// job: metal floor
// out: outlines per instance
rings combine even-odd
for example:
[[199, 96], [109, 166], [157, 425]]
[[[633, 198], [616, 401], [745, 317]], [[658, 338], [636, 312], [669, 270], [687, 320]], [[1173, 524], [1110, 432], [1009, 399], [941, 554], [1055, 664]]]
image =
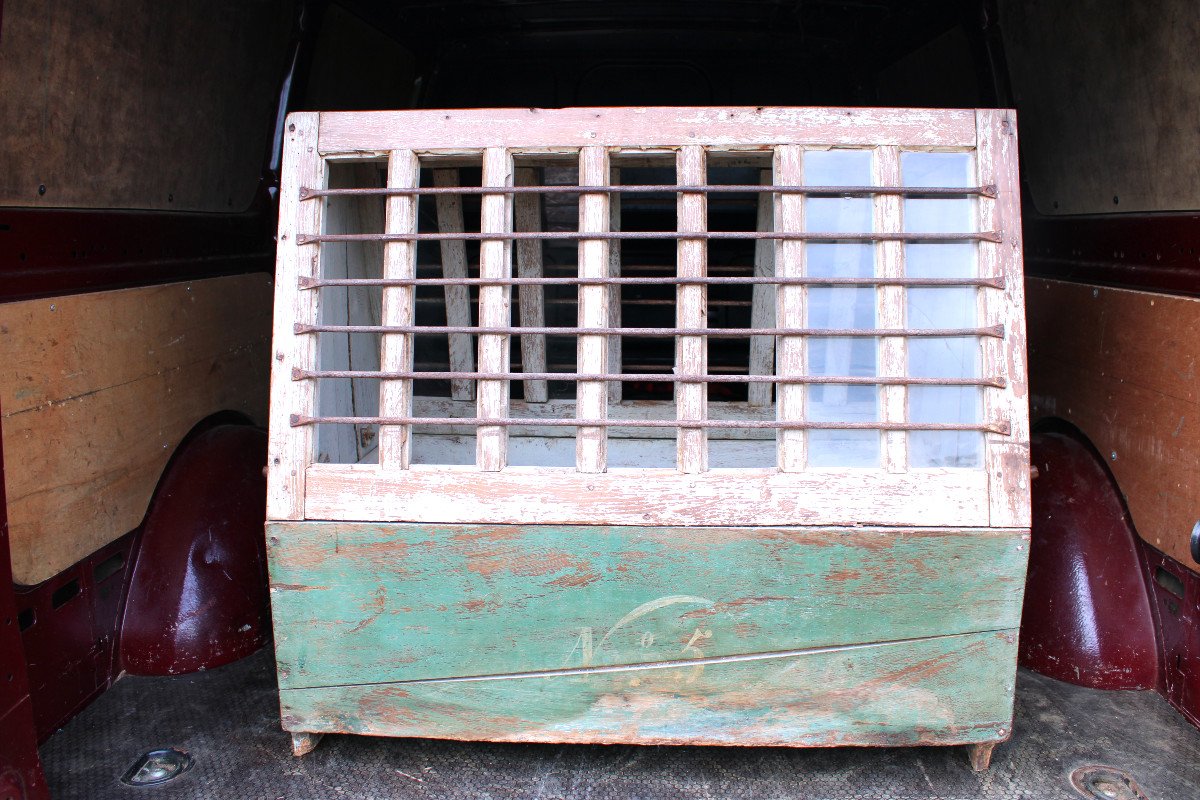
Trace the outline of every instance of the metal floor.
[[[1188, 800], [1200, 797], [1200, 735], [1158, 696], [1148, 692], [1106, 692], [1077, 688], [1023, 671], [1019, 677], [1015, 732], [1011, 741], [997, 748], [989, 773], [971, 773], [964, 748], [853, 749], [703, 748], [611, 746], [491, 745], [436, 741], [327, 736], [314, 753], [298, 760], [290, 755], [290, 738], [280, 731], [271, 651], [270, 647], [250, 658], [210, 672], [172, 678], [124, 678], [42, 747], [41, 754], [54, 799], [135, 798], [142, 800], [274, 798], [517, 798], [674, 799], [791, 798], [847, 800], [1018, 798], [1037, 800], [1085, 797], [1071, 788], [1067, 777], [1078, 767], [1099, 763], [1131, 773], [1144, 794], [1124, 793], [1125, 799]], [[119, 779], [142, 752], [167, 745], [185, 750], [195, 758], [195, 767], [172, 782], [155, 787], [128, 787]]]

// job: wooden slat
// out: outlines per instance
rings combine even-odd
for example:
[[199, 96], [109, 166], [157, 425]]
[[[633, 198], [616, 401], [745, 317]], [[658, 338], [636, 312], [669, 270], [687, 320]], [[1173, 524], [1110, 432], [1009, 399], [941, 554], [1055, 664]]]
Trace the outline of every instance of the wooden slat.
[[789, 144], [834, 145], [973, 146], [975, 142], [975, 116], [973, 111], [875, 108], [713, 108], [677, 107], [669, 108], [472, 109], [466, 110], [419, 110], [380, 112], [327, 112], [322, 114], [320, 145], [321, 154], [373, 152], [401, 147], [422, 150], [462, 151], [489, 146], [569, 153], [583, 146], [626, 147], [640, 151], [705, 143], [713, 146], [757, 148]]
[[[379, 464], [386, 469], [408, 469], [411, 458], [411, 426], [383, 426], [379, 435]], [[414, 325], [414, 290], [412, 286], [389, 286], [384, 288], [382, 300], [382, 317], [384, 325]], [[381, 335], [381, 369], [411, 371], [413, 360], [413, 335], [406, 333]], [[416, 245], [412, 242], [390, 242], [385, 245], [383, 272], [385, 278], [407, 279], [415, 276]], [[387, 233], [413, 233], [417, 226], [417, 201], [414, 196], [388, 196], [385, 215]], [[380, 384], [380, 413], [386, 415], [410, 415], [412, 406], [412, 380], [382, 380]], [[420, 169], [418, 158], [411, 150], [394, 150], [389, 156], [388, 187], [406, 188], [418, 185]]]
[[[663, 401], [633, 400], [616, 405], [610, 403], [607, 418], [622, 420], [664, 420], [677, 418], [673, 403]], [[532, 419], [559, 419], [580, 417], [576, 401], [569, 399], [555, 399], [546, 402], [532, 404], [514, 400], [510, 405], [510, 413], [514, 416]], [[416, 396], [414, 400], [414, 414], [419, 417], [466, 418], [475, 417], [476, 404], [441, 398]], [[753, 420], [768, 421], [774, 417], [772, 409], [749, 408], [741, 402], [709, 402], [708, 418], [714, 420]], [[513, 438], [576, 438], [575, 428], [567, 427], [530, 425], [510, 428], [509, 435]], [[629, 427], [609, 427], [608, 440], [630, 438], [676, 438], [676, 431], [667, 427]], [[775, 440], [775, 430], [768, 429], [724, 428], [708, 430], [709, 439]], [[419, 432], [437, 435], [470, 436], [474, 428], [466, 424], [434, 428], [418, 426]]]
[[[423, 525], [304, 522], [271, 525], [267, 532], [272, 564], [272, 604], [278, 630], [291, 632], [276, 643], [282, 688], [440, 678], [670, 661], [680, 657], [681, 645], [691, 640], [685, 657], [715, 657], [1016, 628], [1019, 623], [1029, 534], [1018, 531], [902, 529], [575, 527]], [[737, 569], [711, 569], [724, 563]]]
[[[607, 429], [598, 427], [582, 427], [578, 429], [576, 461], [578, 471], [584, 473], [602, 473], [606, 470], [607, 450]], [[604, 327], [608, 325], [610, 293], [606, 286], [580, 286], [578, 290], [579, 302], [578, 324], [582, 327]], [[606, 418], [608, 411], [608, 384], [603, 381], [578, 381], [577, 386], [577, 418], [597, 420]], [[579, 335], [577, 339], [577, 362], [579, 370], [586, 373], [607, 373], [608, 346], [607, 337], [602, 335]], [[584, 232], [604, 232], [610, 223], [608, 194], [582, 194], [579, 199], [579, 231]], [[578, 247], [579, 277], [607, 277], [610, 268], [608, 242], [604, 240], [581, 240]], [[597, 147], [585, 147], [580, 150], [579, 177], [581, 185], [605, 185], [609, 179], [610, 169], [607, 150]]]
[[[906, 292], [903, 286], [878, 286], [876, 290], [876, 327], [886, 329], [904, 329], [906, 317]], [[880, 337], [878, 347], [877, 374], [883, 376], [904, 376], [907, 369], [907, 355], [906, 338], [898, 337]], [[886, 431], [881, 436], [881, 465], [890, 472], [900, 472], [908, 469], [907, 434], [902, 431]], [[874, 230], [891, 233], [903, 230], [902, 199], [895, 195], [877, 195], [874, 202]], [[873, 161], [873, 179], [876, 185], [900, 185], [900, 149], [891, 145], [875, 149]], [[881, 241], [876, 244], [875, 261], [876, 275], [884, 277], [904, 277], [904, 244], [897, 241]], [[904, 422], [907, 417], [907, 388], [903, 386], [887, 386], [878, 388], [879, 419], [886, 422]]]
[[[807, 288], [799, 285], [783, 285], [776, 288], [777, 303], [776, 318], [780, 327], [801, 328], [806, 325]], [[807, 461], [807, 438], [804, 430], [780, 430], [777, 435], [777, 461], [779, 469], [785, 472], [798, 472], [805, 469]], [[801, 337], [783, 336], [777, 340], [776, 367], [779, 376], [806, 375], [805, 340]], [[802, 183], [802, 148], [794, 144], [775, 148], [773, 175], [775, 185], [798, 185]], [[774, 227], [777, 232], [804, 231], [804, 197], [799, 195], [783, 194], [776, 197], [774, 203]], [[805, 253], [803, 243], [795, 240], [777, 240], [775, 244], [775, 271], [781, 277], [799, 277], [805, 274]], [[805, 420], [806, 388], [801, 385], [780, 384], [776, 388], [778, 420]]]
[[1004, 340], [982, 339], [982, 374], [1002, 375], [1009, 382], [1006, 390], [983, 388], [983, 419], [1009, 420], [1012, 429], [1009, 437], [990, 434], [985, 437], [984, 466], [991, 479], [990, 497], [992, 526], [1029, 526], [1031, 517], [1029, 469], [1029, 426], [1023, 266], [1016, 122], [1013, 112], [1005, 110], [979, 110], [978, 117], [977, 175], [998, 187], [996, 199], [979, 198], [979, 225], [1003, 231], [1002, 243], [979, 242], [980, 275], [1002, 275], [1005, 279], [1005, 290], [979, 289], [981, 324], [1003, 324], [1006, 334]]
[[[477, 432], [477, 467], [483, 472], [495, 472], [503, 469], [507, 462], [507, 429], [501, 426], [480, 426]], [[479, 292], [479, 322], [481, 327], [511, 326], [511, 286], [483, 286]], [[513, 273], [511, 240], [495, 240], [480, 243], [480, 277], [509, 279]], [[512, 195], [494, 194], [483, 196], [481, 203], [481, 231], [488, 233], [507, 233], [513, 231]], [[480, 380], [478, 390], [478, 417], [483, 418], [502, 418], [508, 416], [509, 402], [509, 382], [505, 380]], [[489, 148], [483, 152], [482, 185], [490, 187], [507, 187], [514, 183], [513, 155], [503, 148]], [[487, 372], [508, 372], [510, 368], [510, 335], [479, 335], [479, 370]]]
[[[621, 301], [622, 291], [621, 286], [615, 285], [609, 289], [609, 324], [613, 327], [621, 327], [622, 305]], [[608, 363], [612, 373], [618, 373], [622, 371], [623, 358], [622, 353], [623, 338], [619, 336], [611, 336], [608, 340]], [[622, 272], [621, 253], [621, 242], [617, 240], [608, 241], [609, 253], [609, 277], [620, 277]], [[609, 195], [609, 231], [621, 231], [621, 201], [622, 194]], [[624, 384], [620, 381], [611, 381], [608, 387], [608, 403], [617, 404], [622, 402]], [[620, 185], [620, 169], [613, 166], [610, 170], [610, 185]]]
[[317, 337], [295, 334], [294, 324], [314, 324], [319, 318], [319, 292], [301, 292], [298, 288], [298, 277], [320, 277], [319, 248], [316, 244], [297, 245], [297, 235], [321, 232], [322, 202], [300, 202], [300, 188], [326, 185], [325, 163], [316, 152], [319, 114], [306, 112], [289, 115], [285, 131], [281, 181], [274, 312], [268, 455], [267, 519], [299, 519], [303, 517], [306, 467], [314, 455], [313, 429], [292, 428], [289, 416], [315, 408], [315, 387], [312, 381], [292, 381], [292, 370], [316, 368]]
[[[769, 328], [775, 326], [776, 294], [775, 285], [754, 285], [752, 292], [751, 328]], [[758, 336], [750, 338], [749, 375], [772, 375], [775, 370], [775, 337]], [[755, 277], [774, 277], [774, 243], [769, 240], [757, 240], [755, 244], [753, 272]], [[771, 193], [764, 192], [758, 195], [756, 231], [771, 231], [775, 222]], [[774, 389], [773, 385], [750, 383], [748, 387], [748, 405], [755, 407], [768, 407], [773, 403]], [[760, 183], [770, 185], [772, 181], [772, 170], [761, 170]]]
[[[700, 193], [679, 192], [677, 203], [678, 229], [681, 235], [677, 245], [677, 276], [682, 277], [704, 277], [707, 273], [707, 243], [701, 240], [683, 238], [683, 233], [707, 231], [707, 197]], [[707, 327], [707, 287], [703, 285], [680, 285], [677, 289], [676, 327], [697, 329]], [[677, 469], [683, 473], [703, 473], [708, 467], [708, 448], [706, 430], [681, 428], [678, 432]], [[675, 371], [677, 375], [703, 377], [708, 373], [707, 338], [700, 336], [677, 336], [676, 340]], [[707, 384], [700, 382], [680, 382], [675, 384], [675, 398], [678, 419], [682, 421], [704, 421], [707, 414]], [[707, 183], [706, 152], [700, 145], [689, 145], [679, 149], [676, 165], [677, 181], [680, 187]]]
[[[471, 326], [470, 292], [467, 286], [444, 286], [445, 311], [450, 326]], [[438, 229], [440, 233], [462, 233], [464, 228], [461, 196], [450, 194], [438, 194], [436, 198]], [[469, 273], [464, 241], [446, 240], [439, 243], [443, 277], [449, 279], [466, 279]], [[471, 334], [449, 333], [449, 364], [451, 371], [474, 372], [475, 356]], [[475, 382], [470, 379], [451, 379], [451, 396], [457, 400], [475, 400]], [[433, 174], [435, 187], [459, 186], [459, 169], [434, 169]]]
[[1004, 740], [1011, 730], [1017, 631], [1009, 630], [883, 643], [852, 648], [763, 654], [759, 657], [707, 662], [688, 659], [688, 649], [670, 666], [459, 681], [281, 690], [283, 727], [288, 730], [526, 742], [827, 746], [949, 744]]
[[[527, 327], [540, 327], [545, 325], [544, 300], [544, 287], [533, 285], [521, 285], [518, 291], [520, 325]], [[538, 231], [542, 230], [541, 209], [541, 196], [532, 194], [521, 194], [514, 197], [514, 229], [518, 231]], [[543, 242], [531, 240], [523, 240], [516, 243], [517, 275], [521, 278], [543, 278]], [[527, 334], [520, 337], [521, 359], [524, 372], [546, 372], [546, 342], [544, 334]], [[525, 380], [523, 385], [524, 397], [527, 402], [545, 402], [548, 398], [548, 383], [544, 380]], [[516, 173], [516, 185], [538, 185], [540, 170], [533, 168], [517, 168]]]
[[980, 500], [987, 492], [987, 475], [981, 470], [930, 469], [914, 473], [887, 473], [881, 470], [867, 470], [785, 473], [772, 469], [727, 469], [688, 475], [670, 470], [610, 470], [603, 474], [587, 475], [555, 468], [511, 467], [501, 473], [480, 473], [468, 467], [415, 467], [403, 473], [381, 473], [368, 466], [318, 464], [309, 467], [306, 518], [455, 523], [616, 524], [706, 525], [718, 520], [727, 525], [987, 525], [988, 509]]

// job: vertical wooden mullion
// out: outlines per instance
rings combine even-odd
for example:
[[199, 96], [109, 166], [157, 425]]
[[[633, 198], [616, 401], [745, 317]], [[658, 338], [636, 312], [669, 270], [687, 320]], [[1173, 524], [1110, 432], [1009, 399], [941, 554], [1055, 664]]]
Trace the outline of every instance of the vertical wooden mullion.
[[[579, 473], [601, 473], [607, 469], [607, 431], [605, 427], [588, 426], [578, 428], [576, 444], [576, 463]], [[586, 328], [603, 328], [609, 325], [610, 288], [603, 285], [580, 285], [578, 291], [578, 326]], [[605, 278], [610, 272], [608, 239], [580, 239], [578, 253], [578, 273], [580, 278]], [[578, 381], [577, 386], [577, 417], [581, 419], [606, 419], [608, 411], [608, 381]], [[609, 225], [609, 195], [605, 193], [589, 193], [579, 195], [579, 232], [606, 232]], [[607, 373], [608, 337], [604, 335], [580, 335], [577, 339], [577, 370], [582, 373]], [[579, 185], [606, 186], [610, 177], [608, 152], [602, 147], [585, 147], [580, 150], [579, 171]]]
[[[681, 423], [707, 420], [707, 336], [676, 336], [675, 372], [678, 376], [700, 378], [692, 381], [682, 380], [675, 384], [677, 418]], [[707, 273], [707, 242], [701, 239], [686, 238], [687, 233], [707, 231], [707, 199], [704, 193], [681, 191], [678, 196], [678, 210], [677, 276], [682, 277], [705, 277]], [[677, 470], [686, 473], [699, 473], [708, 470], [708, 452], [707, 431], [703, 428], [690, 428], [680, 425], [677, 436]], [[707, 328], [707, 286], [694, 284], [678, 286], [677, 292], [676, 325], [681, 328]], [[677, 184], [681, 187], [707, 184], [706, 153], [701, 145], [687, 145], [680, 148], [677, 157]]]
[[[439, 233], [463, 233], [464, 227], [462, 197], [455, 194], [438, 194], [435, 198]], [[469, 287], [446, 285], [444, 289], [444, 296], [447, 324], [453, 326], [471, 326], [470, 293]], [[440, 245], [443, 278], [451, 279], [467, 279], [468, 269], [465, 242], [458, 240], [443, 240]], [[450, 370], [460, 372], [474, 372], [475, 359], [471, 334], [451, 333], [448, 337]], [[475, 399], [475, 381], [465, 378], [451, 379], [451, 396], [454, 400], [467, 401]], [[434, 185], [440, 187], [460, 186], [459, 172], [456, 168], [433, 169]]]
[[1002, 231], [1001, 242], [979, 242], [979, 271], [983, 277], [1003, 277], [1005, 289], [979, 288], [979, 326], [1003, 325], [1004, 340], [986, 337], [981, 340], [981, 368], [983, 377], [1003, 377], [1008, 385], [1004, 388], [983, 388], [983, 422], [1009, 424], [1010, 434], [984, 434], [984, 464], [989, 476], [991, 526], [1027, 528], [1031, 520], [1029, 472], [1029, 429], [1024, 307], [1024, 290], [1016, 125], [1011, 110], [979, 110], [976, 114], [977, 138], [976, 166], [978, 184], [996, 186], [996, 198], [978, 198], [980, 231]]
[[[520, 325], [526, 327], [541, 327], [545, 325], [544, 303], [545, 287], [540, 285], [520, 285], [518, 292]], [[541, 210], [541, 194], [519, 194], [514, 197], [514, 229], [520, 231], [536, 232], [542, 229]], [[543, 278], [543, 243], [539, 240], [522, 240], [517, 242], [517, 275], [521, 278]], [[522, 368], [524, 372], [546, 372], [546, 338], [544, 334], [524, 334], [520, 338]], [[548, 384], [546, 380], [524, 380], [523, 387], [526, 402], [546, 402], [548, 398]], [[516, 173], [516, 186], [537, 185], [538, 168], [517, 168]]]
[[[381, 469], [408, 469], [411, 461], [412, 425], [384, 425], [379, 432], [379, 462]], [[382, 320], [384, 325], [409, 326], [414, 325], [414, 287], [408, 286], [384, 286], [382, 300]], [[412, 415], [412, 381], [407, 379], [382, 379], [380, 385], [380, 415], [386, 417], [408, 417]], [[409, 333], [386, 333], [381, 336], [381, 368], [385, 371], [411, 371], [413, 367], [413, 336]], [[415, 277], [416, 243], [409, 241], [392, 241], [385, 244], [383, 258], [383, 277], [389, 279], [411, 279]], [[391, 195], [386, 199], [385, 232], [391, 234], [415, 233], [417, 228], [417, 197], [410, 195]], [[392, 188], [413, 188], [419, 184], [419, 160], [412, 150], [393, 150], [389, 155], [387, 187]]]
[[[477, 429], [477, 467], [482, 471], [492, 472], [503, 470], [507, 463], [507, 430], [506, 426], [481, 424]], [[481, 327], [511, 327], [511, 285], [506, 285], [481, 286], [479, 293], [479, 323]], [[481, 232], [487, 234], [509, 234], [513, 228], [513, 205], [511, 193], [483, 194], [481, 205]], [[480, 278], [506, 279], [512, 278], [512, 239], [498, 239], [480, 242]], [[509, 381], [500, 379], [482, 379], [478, 385], [477, 415], [481, 420], [506, 418], [509, 414]], [[510, 371], [510, 334], [480, 334], [479, 339], [479, 372], [484, 373], [502, 373]], [[482, 174], [484, 187], [506, 188], [513, 185], [514, 171], [512, 154], [503, 147], [484, 150]]]
[[[621, 327], [621, 302], [622, 290], [620, 285], [611, 285], [609, 291], [608, 321], [611, 327]], [[608, 336], [608, 369], [616, 375], [622, 371], [622, 336]], [[621, 231], [621, 193], [609, 194], [609, 231]], [[609, 250], [609, 277], [621, 277], [621, 241], [611, 239], [608, 244]], [[623, 383], [618, 380], [609, 382], [608, 393], [608, 403], [613, 404], [620, 404], [623, 394]], [[611, 166], [609, 184], [620, 185], [620, 169]]]
[[[770, 328], [775, 326], [776, 304], [776, 290], [773, 284], [754, 284], [752, 295], [751, 328]], [[749, 375], [773, 375], [775, 370], [775, 336], [752, 336], [750, 340]], [[755, 278], [769, 278], [774, 276], [775, 244], [769, 239], [760, 239], [755, 242], [755, 249], [753, 273]], [[756, 230], [762, 232], [772, 231], [774, 223], [771, 192], [763, 192], [758, 195], [757, 219]], [[769, 383], [749, 383], [748, 388], [748, 405], [755, 407], [770, 407], [773, 397], [773, 386]], [[771, 170], [763, 169], [760, 178], [760, 184], [770, 185], [772, 178]]]
[[279, 520], [304, 519], [306, 469], [313, 458], [315, 437], [312, 425], [292, 426], [289, 421], [292, 414], [309, 415], [314, 414], [316, 391], [313, 380], [293, 380], [292, 371], [316, 369], [317, 335], [295, 333], [296, 324], [316, 324], [319, 318], [320, 291], [299, 289], [298, 279], [320, 277], [320, 244], [298, 245], [297, 236], [322, 232], [322, 200], [300, 200], [300, 188], [326, 188], [326, 166], [318, 151], [319, 113], [296, 113], [288, 116], [283, 149], [273, 327], [273, 353], [270, 389], [268, 458], [267, 519]]
[[[906, 317], [906, 294], [904, 286], [882, 285], [876, 288], [876, 326], [881, 329], [904, 329]], [[885, 336], [878, 339], [877, 374], [884, 377], [903, 377], [907, 371], [907, 340], [900, 336]], [[890, 473], [906, 472], [908, 463], [906, 431], [884, 431], [881, 437], [881, 466]], [[895, 233], [903, 230], [902, 208], [903, 200], [899, 195], [875, 195], [874, 204], [875, 230], [881, 233]], [[905, 274], [903, 242], [884, 240], [876, 243], [875, 268], [877, 277], [900, 278]], [[895, 146], [882, 146], [875, 149], [873, 161], [874, 183], [881, 186], [899, 186], [901, 181], [899, 148]], [[902, 385], [878, 387], [879, 418], [882, 422], [903, 423], [907, 418], [907, 388]]]
[[[806, 287], [799, 285], [781, 285], [777, 287], [776, 317], [778, 326], [784, 328], [801, 328], [805, 326], [807, 297]], [[783, 472], [797, 472], [805, 469], [807, 461], [807, 433], [800, 429], [779, 429], [777, 436], [777, 466]], [[803, 376], [806, 371], [805, 340], [798, 336], [780, 336], [777, 343], [776, 370], [779, 377]], [[777, 194], [774, 203], [774, 229], [778, 232], [800, 232], [804, 230], [804, 196], [797, 194]], [[779, 185], [799, 185], [803, 182], [802, 169], [802, 148], [797, 145], [781, 145], [774, 149], [774, 184]], [[777, 419], [781, 422], [804, 421], [806, 417], [805, 400], [807, 395], [803, 384], [779, 383], [776, 389]], [[798, 240], [775, 240], [775, 271], [779, 277], [803, 277], [806, 269], [803, 242]]]

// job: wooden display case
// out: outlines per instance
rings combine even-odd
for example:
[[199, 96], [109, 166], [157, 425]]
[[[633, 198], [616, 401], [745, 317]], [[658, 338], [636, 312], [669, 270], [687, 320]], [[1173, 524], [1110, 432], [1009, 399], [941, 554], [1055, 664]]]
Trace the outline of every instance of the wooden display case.
[[274, 331], [267, 535], [283, 722], [302, 753], [324, 732], [515, 741], [798, 745], [972, 744], [977, 767], [1011, 731], [1017, 638], [1029, 536], [1028, 422], [1015, 116], [1010, 111], [801, 108], [601, 108], [292, 114], [286, 127]]

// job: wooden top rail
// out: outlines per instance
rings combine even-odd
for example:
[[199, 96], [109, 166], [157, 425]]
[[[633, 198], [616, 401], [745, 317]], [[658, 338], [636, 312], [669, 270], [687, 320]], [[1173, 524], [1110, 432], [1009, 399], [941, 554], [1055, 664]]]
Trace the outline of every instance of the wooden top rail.
[[357, 157], [401, 148], [459, 156], [486, 148], [505, 148], [518, 153], [560, 153], [573, 156], [584, 146], [600, 146], [634, 154], [669, 153], [681, 146], [695, 144], [722, 151], [757, 153], [778, 145], [868, 147], [892, 144], [907, 147], [971, 148], [976, 145], [976, 111], [966, 110], [876, 108], [676, 107], [668, 108], [467, 109], [320, 113], [318, 147], [319, 155]]

